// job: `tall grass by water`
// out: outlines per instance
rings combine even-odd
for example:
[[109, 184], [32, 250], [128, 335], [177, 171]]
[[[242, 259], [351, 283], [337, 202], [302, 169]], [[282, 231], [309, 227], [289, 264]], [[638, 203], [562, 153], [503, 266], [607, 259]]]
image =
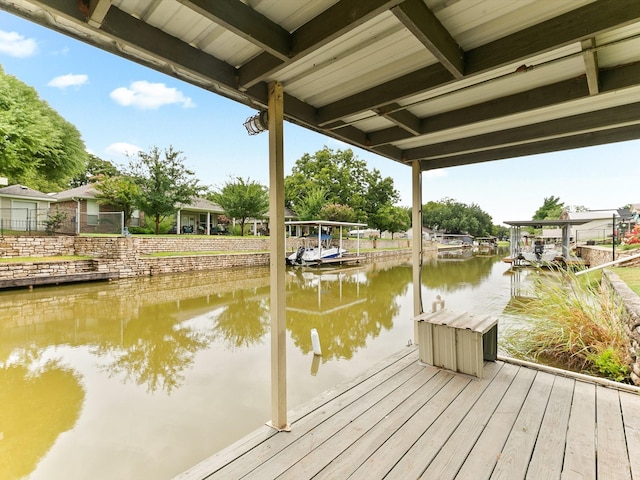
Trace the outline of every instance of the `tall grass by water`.
[[620, 382], [628, 382], [631, 362], [628, 337], [624, 329], [624, 317], [626, 313], [623, 306], [616, 302], [611, 291], [602, 285], [600, 272], [578, 277], [568, 271], [558, 271], [551, 275], [540, 275], [534, 283], [533, 296], [518, 300], [516, 307], [530, 319], [525, 326], [509, 328], [503, 335], [503, 347], [509, 355], [520, 358], [580, 372], [604, 377]]

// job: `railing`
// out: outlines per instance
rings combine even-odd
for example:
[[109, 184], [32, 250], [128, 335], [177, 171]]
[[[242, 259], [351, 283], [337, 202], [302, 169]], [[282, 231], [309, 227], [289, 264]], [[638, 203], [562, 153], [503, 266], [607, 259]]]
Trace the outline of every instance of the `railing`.
[[124, 212], [101, 212], [89, 215], [85, 213], [78, 215], [75, 210], [58, 209], [54, 207], [50, 209], [6, 208], [0, 208], [0, 235], [31, 235], [64, 234], [71, 235], [83, 233], [110, 234], [124, 234]]

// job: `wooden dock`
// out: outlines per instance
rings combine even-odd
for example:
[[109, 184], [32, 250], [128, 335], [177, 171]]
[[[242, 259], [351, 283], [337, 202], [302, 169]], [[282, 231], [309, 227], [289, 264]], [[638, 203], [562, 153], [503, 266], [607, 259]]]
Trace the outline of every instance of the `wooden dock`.
[[419, 364], [417, 348], [408, 347], [347, 384], [329, 391], [290, 413], [291, 432], [278, 432], [265, 426], [176, 477], [180, 479], [389, 479], [546, 479], [583, 479], [630, 480], [640, 478], [640, 393], [632, 387], [618, 389], [566, 375], [558, 375], [503, 361], [485, 363], [483, 380]]
[[79, 272], [72, 274], [67, 274], [25, 277], [12, 279], [0, 280], [0, 289], [24, 287], [31, 287], [45, 285], [57, 285], [65, 283], [73, 283], [93, 281], [109, 280], [117, 278], [117, 273], [111, 272]]

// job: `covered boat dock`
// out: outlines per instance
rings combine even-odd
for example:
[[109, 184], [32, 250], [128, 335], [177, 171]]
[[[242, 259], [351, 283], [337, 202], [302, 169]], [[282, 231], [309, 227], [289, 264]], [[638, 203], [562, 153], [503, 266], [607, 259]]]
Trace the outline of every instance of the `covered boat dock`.
[[[585, 265], [581, 259], [571, 255], [571, 249], [570, 226], [588, 223], [591, 219], [569, 220], [553, 220], [536, 220], [514, 221], [505, 221], [504, 223], [510, 226], [510, 255], [504, 261], [516, 267], [523, 266], [527, 266], [532, 264], [539, 265], [543, 262], [535, 262], [535, 247], [544, 248], [544, 245], [531, 245], [530, 251], [526, 251], [522, 244], [523, 228], [534, 228], [541, 229], [545, 227], [552, 227], [561, 228], [562, 233], [561, 242], [561, 249], [553, 258], [545, 262], [549, 264], [580, 265]], [[530, 259], [525, 256], [526, 253], [534, 254]], [[543, 253], [541, 248], [539, 253]]]
[[[622, 413], [637, 406], [637, 398], [598, 386], [584, 388], [580, 381], [562, 389], [563, 380], [497, 362], [492, 379], [472, 380], [418, 365], [415, 357], [407, 354], [402, 376], [393, 376], [378, 391], [375, 372], [341, 393], [330, 392], [305, 412], [293, 411], [290, 424], [287, 407], [284, 176], [284, 120], [299, 125], [406, 166], [411, 179], [412, 224], [414, 233], [422, 228], [422, 175], [425, 171], [640, 139], [640, 3], [636, 0], [576, 0], [569, 2], [457, 0], [315, 0], [310, 2], [215, 0], [114, 0], [0, 0], [0, 8], [248, 106], [253, 111], [243, 125], [251, 135], [268, 130], [271, 245], [271, 430], [264, 429], [243, 443], [254, 459], [228, 451], [221, 455], [229, 465], [239, 465], [247, 458], [252, 467], [239, 476], [270, 478], [280, 471], [283, 477], [308, 478], [328, 467], [329, 452], [346, 452], [352, 437], [341, 434], [343, 429], [369, 431], [373, 421], [380, 427], [341, 458], [350, 467], [363, 465], [361, 472], [393, 463], [384, 475], [405, 478], [420, 471], [432, 479], [430, 455], [436, 454], [438, 470], [462, 478], [490, 478], [480, 472], [492, 465], [492, 478], [561, 478], [550, 470], [563, 452], [562, 468], [568, 478], [579, 478], [579, 470], [589, 467], [590, 478], [630, 478], [638, 475], [638, 423]], [[421, 289], [422, 243], [413, 241], [413, 319], [424, 312]], [[557, 448], [559, 425], [566, 425], [564, 450]], [[299, 439], [305, 447], [288, 451], [280, 448]], [[315, 437], [318, 432], [340, 441], [341, 447]], [[316, 451], [312, 469], [305, 471], [307, 453]], [[360, 413], [379, 406], [359, 423]], [[418, 408], [425, 416], [410, 415], [411, 408]], [[383, 367], [383, 376], [393, 372], [392, 367]], [[203, 479], [217, 474], [201, 471]], [[303, 473], [294, 477], [293, 465]], [[422, 390], [420, 380], [431, 386]], [[533, 431], [549, 433], [534, 437]]]

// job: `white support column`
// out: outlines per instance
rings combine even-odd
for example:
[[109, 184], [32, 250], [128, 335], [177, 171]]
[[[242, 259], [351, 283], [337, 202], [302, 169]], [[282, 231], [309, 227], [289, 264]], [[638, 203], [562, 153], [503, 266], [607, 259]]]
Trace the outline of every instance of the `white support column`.
[[[423, 251], [422, 226], [422, 176], [419, 159], [412, 162], [412, 230], [413, 234], [412, 245], [413, 287], [413, 307], [414, 318], [423, 313], [423, 308], [421, 284], [422, 262]], [[418, 338], [417, 323], [414, 322], [414, 343], [418, 344]]]
[[269, 86], [268, 113], [269, 153], [269, 177], [270, 181], [269, 192], [269, 216], [271, 225], [270, 246], [270, 283], [271, 287], [270, 300], [271, 335], [271, 420], [268, 424], [275, 429], [289, 431], [290, 427], [287, 421], [286, 356], [285, 263], [284, 189], [283, 116], [283, 86], [278, 82], [271, 82]]

